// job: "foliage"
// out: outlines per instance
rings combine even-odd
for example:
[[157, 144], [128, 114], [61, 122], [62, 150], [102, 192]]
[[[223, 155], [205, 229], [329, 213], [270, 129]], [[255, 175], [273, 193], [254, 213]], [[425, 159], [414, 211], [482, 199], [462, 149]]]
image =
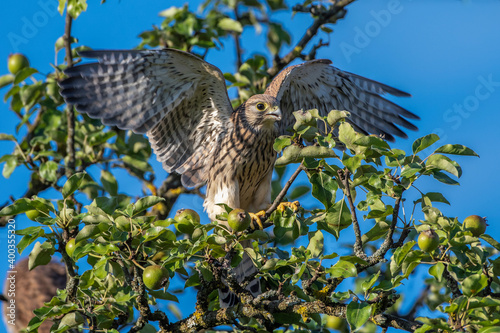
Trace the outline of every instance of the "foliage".
[[[287, 164], [300, 164], [297, 173], [304, 171], [311, 185], [293, 186], [287, 195], [289, 200], [302, 199], [310, 191], [319, 208], [312, 209], [283, 207], [270, 211], [264, 224], [268, 229], [233, 233], [215, 221], [204, 225], [192, 223], [188, 229], [179, 228], [179, 222], [167, 217], [174, 201], [185, 192], [200, 194], [199, 190], [183, 190], [174, 174], [160, 186], [155, 185], [149, 144], [144, 137], [102, 125], [65, 105], [58, 91], [57, 81], [61, 80], [67, 64], [54, 64], [54, 72], [43, 76], [37, 69], [28, 67], [0, 78], [2, 85], [8, 87], [5, 99], [19, 119], [16, 131], [26, 133], [19, 138], [10, 134], [0, 134], [0, 139], [14, 142], [13, 152], [2, 156], [3, 176], [8, 178], [19, 166], [31, 172], [25, 195], [3, 208], [0, 215], [6, 217], [36, 211], [37, 225], [16, 232], [22, 237], [17, 246], [20, 253], [34, 243], [30, 256], [30, 268], [48, 263], [56, 252], [63, 256], [70, 278], [68, 286], [36, 313], [28, 328], [33, 332], [46, 319], [55, 318], [54, 331], [61, 332], [73, 327], [115, 331], [128, 327], [132, 331], [155, 329], [151, 324], [166, 331], [193, 331], [227, 325], [237, 330], [266, 331], [327, 331], [327, 315], [345, 318], [352, 331], [374, 332], [377, 327], [394, 327], [413, 332], [439, 331], [454, 332], [463, 330], [485, 332], [500, 324], [500, 262], [497, 256], [500, 244], [486, 233], [476, 237], [455, 218], [443, 215], [434, 203], [450, 204], [439, 191], [421, 193], [415, 185], [423, 177], [431, 177], [446, 185], [457, 185], [462, 172], [460, 165], [449, 157], [454, 155], [477, 156], [474, 151], [461, 145], [444, 145], [428, 153], [428, 148], [440, 139], [433, 133], [414, 141], [411, 154], [392, 147], [381, 138], [357, 133], [349, 123], [349, 112], [333, 110], [327, 117], [320, 117], [315, 110], [297, 112], [293, 134], [276, 139], [275, 150], [282, 153], [276, 164], [277, 179], [273, 183], [274, 196], [281, 192]], [[202, 5], [203, 15], [196, 14], [187, 7], [172, 7], [162, 12], [163, 24], [142, 33], [140, 47], [173, 47], [205, 55], [212, 49], [222, 47], [226, 38], [239, 39], [242, 32], [250, 26], [256, 29], [267, 28], [268, 49], [275, 56], [270, 66], [265, 55], [254, 55], [243, 61], [239, 46], [236, 72], [224, 74], [233, 87], [239, 88], [235, 104], [262, 90], [270, 79], [295, 58], [310, 59], [324, 43], [313, 44], [312, 36], [332, 32], [327, 26], [345, 15], [344, 6], [307, 1], [294, 7], [294, 12], [312, 15], [311, 38], [301, 41], [282, 57], [283, 49], [291, 43], [291, 37], [273, 17], [275, 11], [288, 9], [282, 0], [208, 0]], [[244, 250], [255, 262], [264, 293], [255, 300], [243, 289], [249, 278], [240, 285], [227, 269], [240, 262]], [[415, 270], [428, 268], [429, 274], [420, 299], [407, 315], [402, 315], [401, 286], [413, 283]], [[153, 265], [164, 266], [169, 276], [159, 291], [146, 289], [142, 280], [143, 269]], [[325, 251], [325, 244], [351, 228], [356, 236], [350, 256]], [[114, 175], [122, 169], [143, 184], [145, 190], [134, 197], [123, 194]], [[223, 279], [244, 303], [228, 310], [219, 308], [218, 291]], [[430, 253], [419, 250], [414, 239], [416, 234], [432, 228], [439, 236], [439, 247]], [[197, 293], [195, 312], [182, 319], [174, 305], [189, 289]], [[75, 19], [88, 7], [83, 0], [60, 0], [61, 13], [66, 5], [70, 16]], [[424, 305], [438, 314], [431, 317], [414, 317]], [[420, 199], [410, 203], [406, 201], [407, 190], [420, 192]], [[76, 50], [86, 49], [80, 44], [67, 57], [67, 62], [79, 61]], [[182, 291], [170, 286], [175, 281], [185, 281]], [[241, 247], [242, 240], [252, 241], [252, 248]], [[169, 304], [154, 312], [150, 305]], [[77, 43], [76, 39], [65, 36], [64, 43]], [[50, 188], [56, 189], [46, 199], [44, 191]], [[415, 220], [421, 211], [425, 219]]]

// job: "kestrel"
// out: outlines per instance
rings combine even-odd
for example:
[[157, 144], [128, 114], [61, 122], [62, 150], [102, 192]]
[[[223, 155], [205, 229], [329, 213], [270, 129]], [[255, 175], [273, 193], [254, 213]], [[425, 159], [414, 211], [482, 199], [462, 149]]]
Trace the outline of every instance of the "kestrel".
[[[167, 172], [178, 172], [185, 187], [193, 187], [207, 183], [204, 207], [212, 221], [223, 211], [219, 203], [253, 212], [265, 209], [271, 204], [271, 181], [276, 152], [272, 149], [275, 138], [294, 124], [293, 110], [317, 108], [322, 116], [333, 110], [348, 110], [351, 114], [348, 120], [359, 132], [382, 135], [389, 140], [407, 136], [398, 126], [416, 131], [415, 126], [404, 118], [419, 119], [416, 115], [385, 99], [380, 95], [411, 96], [404, 92], [372, 80], [333, 67], [328, 59], [315, 60], [286, 68], [277, 75], [263, 94], [253, 96], [235, 110], [231, 106], [223, 74], [219, 69], [192, 54], [172, 49], [163, 50], [97, 51], [80, 52], [82, 57], [95, 58], [99, 61], [68, 68], [65, 73], [69, 76], [61, 84], [61, 93], [66, 101], [90, 117], [100, 119], [105, 124], [146, 134], [157, 157]], [[244, 259], [238, 268], [238, 281], [256, 269], [249, 258]], [[228, 306], [236, 303], [234, 297], [221, 295], [221, 306]], [[259, 285], [248, 285], [254, 295], [258, 293]]]

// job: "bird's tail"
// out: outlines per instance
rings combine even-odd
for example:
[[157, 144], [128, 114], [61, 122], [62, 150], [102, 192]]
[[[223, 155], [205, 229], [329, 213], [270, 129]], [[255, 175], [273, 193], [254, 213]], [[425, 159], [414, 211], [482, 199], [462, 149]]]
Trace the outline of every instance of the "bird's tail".
[[[235, 275], [238, 283], [242, 283], [246, 277], [254, 274], [258, 271], [250, 257], [244, 252], [242, 260], [237, 267], [233, 268], [233, 272]], [[227, 285], [224, 280], [222, 281], [226, 284], [223, 288], [219, 289], [219, 299], [221, 308], [226, 308], [231, 307], [235, 305], [240, 301], [237, 295], [233, 293]], [[255, 279], [250, 281], [246, 288], [255, 297], [261, 294], [260, 283], [259, 279]], [[251, 241], [246, 240], [242, 242], [243, 247], [251, 247]]]

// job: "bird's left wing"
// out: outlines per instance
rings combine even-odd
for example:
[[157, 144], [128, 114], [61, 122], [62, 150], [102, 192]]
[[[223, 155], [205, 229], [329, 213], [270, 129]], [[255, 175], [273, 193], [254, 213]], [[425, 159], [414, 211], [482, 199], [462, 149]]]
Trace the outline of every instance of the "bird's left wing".
[[189, 53], [171, 49], [138, 51], [140, 50], [118, 51], [106, 50], [81, 52], [82, 57], [95, 58], [99, 61], [73, 67], [65, 71], [69, 78], [61, 82], [61, 93], [67, 102], [74, 105], [78, 111], [88, 114], [92, 118], [101, 119], [104, 124], [132, 130], [137, 133], [146, 133], [159, 160], [168, 172], [175, 171], [183, 175], [182, 180], [184, 185], [189, 187], [204, 183], [206, 173], [202, 171], [207, 167], [208, 159], [219, 142], [232, 127], [230, 117], [233, 110], [227, 92], [223, 74], [218, 68]]
[[286, 68], [275, 77], [267, 89], [265, 93], [276, 97], [280, 102], [280, 106], [283, 116], [280, 126], [280, 133], [287, 134], [286, 130], [294, 125], [295, 120], [291, 112], [298, 110], [318, 109], [320, 114], [324, 116], [331, 110], [347, 110], [352, 114], [347, 120], [359, 131], [366, 134], [370, 133], [384, 136], [386, 140], [394, 141], [394, 136], [408, 137], [398, 126], [413, 130], [418, 129], [405, 118], [414, 119], [419, 119], [419, 117], [381, 96], [385, 94], [406, 97], [411, 96], [400, 90], [355, 74], [343, 71], [332, 66], [330, 60], [319, 59]]

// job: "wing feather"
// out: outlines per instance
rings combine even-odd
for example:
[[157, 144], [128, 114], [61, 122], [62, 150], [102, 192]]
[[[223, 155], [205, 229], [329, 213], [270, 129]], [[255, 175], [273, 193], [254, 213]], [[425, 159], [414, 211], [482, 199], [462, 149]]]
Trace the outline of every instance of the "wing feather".
[[348, 120], [355, 128], [364, 133], [371, 133], [384, 136], [389, 140], [394, 140], [394, 136], [407, 137], [406, 133], [397, 126], [416, 131], [417, 127], [406, 119], [420, 119], [417, 115], [386, 99], [381, 95], [390, 94], [397, 96], [405, 97], [412, 96], [400, 90], [367, 78], [352, 73], [346, 72], [331, 66], [331, 61], [324, 59], [318, 59], [287, 68], [278, 74], [267, 89], [265, 93], [273, 96], [280, 100], [280, 105], [283, 116], [280, 126], [280, 132], [285, 134], [287, 129], [293, 126], [294, 120], [292, 112], [296, 110], [317, 108], [322, 115], [326, 115], [330, 110], [348, 110], [351, 114]]
[[218, 68], [189, 53], [171, 49], [141, 51], [137, 50], [125, 51], [102, 50], [81, 52], [82, 57], [98, 59], [97, 61], [73, 67], [65, 71], [68, 77], [60, 83], [61, 93], [67, 102], [74, 105], [78, 111], [88, 114], [92, 118], [101, 119], [105, 125], [112, 125], [139, 133], [147, 133], [152, 147], [158, 159], [169, 173], [175, 171], [183, 174], [182, 180], [184, 185], [194, 186], [206, 181], [205, 169], [214, 147], [232, 127], [230, 117], [233, 110], [226, 90], [225, 79]]

